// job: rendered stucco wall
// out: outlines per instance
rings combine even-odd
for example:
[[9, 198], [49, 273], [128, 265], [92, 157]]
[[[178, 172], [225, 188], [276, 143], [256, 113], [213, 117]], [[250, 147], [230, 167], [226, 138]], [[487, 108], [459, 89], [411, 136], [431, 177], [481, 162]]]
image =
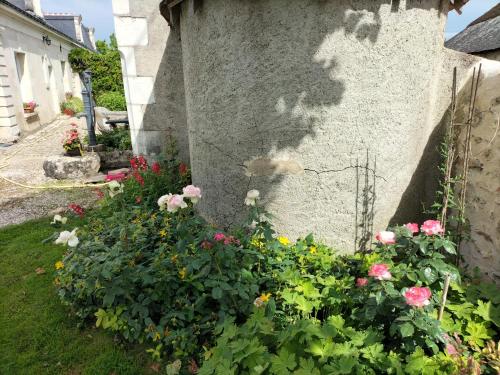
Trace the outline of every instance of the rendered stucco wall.
[[[471, 156], [469, 175], [466, 193], [466, 216], [470, 222], [470, 239], [462, 243], [461, 253], [470, 269], [477, 267], [483, 275], [493, 281], [500, 282], [500, 138], [498, 134], [500, 130], [500, 63], [491, 61], [483, 60], [482, 75], [478, 90], [478, 95], [472, 131]], [[457, 122], [464, 123], [469, 109], [470, 82], [464, 87], [458, 98]], [[461, 131], [458, 144], [459, 154], [457, 174], [462, 175], [463, 147], [465, 143], [465, 131]]]
[[187, 163], [189, 162], [189, 149], [187, 133], [182, 65], [182, 56], [179, 35], [169, 29], [159, 10], [159, 0], [113, 0], [117, 40], [122, 56], [122, 66], [133, 146], [135, 154], [159, 154], [165, 150], [171, 138], [176, 141], [180, 159]]
[[[66, 61], [66, 72], [70, 86], [78, 86], [79, 82], [75, 83], [67, 57], [69, 52], [74, 46], [55, 34], [46, 32], [43, 28], [26, 21], [20, 16], [16, 16], [0, 8], [0, 37], [1, 61], [0, 71], [1, 86], [8, 87], [6, 95], [0, 95], [0, 107], [5, 107], [10, 118], [16, 125], [11, 127], [5, 126], [0, 126], [0, 138], [7, 140], [15, 138], [19, 132], [26, 134], [35, 129], [34, 124], [30, 124], [25, 118], [23, 108], [23, 101], [16, 63], [16, 53], [24, 55], [26, 62], [25, 71], [29, 76], [29, 82], [31, 94], [30, 98], [25, 98], [25, 101], [33, 100], [39, 105], [36, 109], [38, 116], [35, 123], [36, 125], [49, 123], [60, 114], [60, 103], [65, 100], [65, 89], [61, 61]], [[52, 41], [50, 46], [42, 42], [42, 35], [48, 35]], [[52, 77], [47, 73], [50, 65], [52, 69]]]
[[204, 197], [199, 207], [204, 215], [218, 223], [229, 225], [238, 221], [244, 213], [243, 199], [249, 187], [260, 190], [267, 208], [275, 215], [278, 232], [294, 238], [313, 232], [322, 240], [348, 251], [358, 249], [371, 241], [371, 232], [387, 227], [388, 222], [415, 219], [434, 184], [427, 182], [426, 173], [436, 174], [428, 168], [414, 179], [418, 166], [435, 157], [436, 127], [439, 116], [433, 109], [439, 94], [446, 13], [441, 11], [441, 0], [362, 1], [272, 0], [211, 0], [198, 3], [183, 1], [180, 22], [193, 182], [204, 189]]

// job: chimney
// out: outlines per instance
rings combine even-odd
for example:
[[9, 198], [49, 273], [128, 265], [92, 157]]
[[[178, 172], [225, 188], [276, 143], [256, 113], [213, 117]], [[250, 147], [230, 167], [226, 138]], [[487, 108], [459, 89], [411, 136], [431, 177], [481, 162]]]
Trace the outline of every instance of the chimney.
[[76, 34], [76, 38], [79, 42], [83, 43], [84, 39], [83, 41], [82, 24], [82, 17], [80, 16], [75, 16], [74, 18], [75, 30]]
[[94, 50], [96, 49], [95, 36], [95, 28], [91, 27], [89, 27], [89, 38], [91, 43]]
[[26, 11], [33, 13], [37, 16], [43, 18], [43, 12], [42, 14], [41, 4], [40, 0], [25, 0], [25, 5]]

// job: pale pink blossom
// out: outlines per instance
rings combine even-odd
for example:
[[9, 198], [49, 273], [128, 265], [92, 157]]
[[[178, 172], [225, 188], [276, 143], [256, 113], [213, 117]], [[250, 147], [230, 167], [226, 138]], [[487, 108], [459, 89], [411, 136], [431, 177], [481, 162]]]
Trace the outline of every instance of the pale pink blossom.
[[409, 223], [405, 224], [405, 226], [412, 234], [418, 233], [419, 231], [419, 227], [417, 223]]
[[183, 188], [183, 196], [186, 198], [190, 199], [193, 204], [196, 204], [202, 196], [201, 194], [201, 190], [200, 188], [193, 185], [189, 185]]
[[395, 244], [396, 242], [396, 236], [394, 232], [388, 231], [382, 231], [376, 234], [376, 240], [380, 242], [385, 245]]
[[385, 264], [375, 264], [371, 266], [369, 270], [368, 275], [377, 279], [378, 280], [387, 280], [391, 279], [392, 275], [389, 271], [389, 267]]
[[356, 286], [359, 287], [363, 287], [367, 285], [368, 283], [368, 279], [364, 278], [357, 278], [356, 281]]
[[433, 220], [427, 220], [422, 224], [421, 229], [422, 232], [429, 236], [434, 235], [440, 235], [444, 234], [444, 230], [440, 222], [441, 221]]
[[170, 212], [175, 212], [180, 208], [186, 208], [187, 206], [186, 202], [185, 202], [183, 197], [184, 196], [175, 194], [170, 197], [167, 202], [167, 211]]
[[429, 288], [425, 287], [412, 287], [407, 290], [404, 294], [407, 304], [411, 306], [421, 307], [429, 305], [430, 303], [429, 299], [431, 298], [432, 294]]

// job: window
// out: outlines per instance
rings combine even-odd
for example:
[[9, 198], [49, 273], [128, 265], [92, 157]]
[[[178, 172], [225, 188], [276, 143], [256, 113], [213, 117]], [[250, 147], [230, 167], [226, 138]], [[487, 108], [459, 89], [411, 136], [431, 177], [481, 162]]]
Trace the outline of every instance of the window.
[[33, 97], [33, 92], [32, 90], [30, 72], [28, 66], [28, 61], [26, 55], [23, 53], [19, 53], [15, 52], [15, 59], [17, 72], [21, 93], [21, 97], [23, 102], [29, 102], [35, 99]]
[[61, 61], [62, 78], [63, 82], [64, 91], [66, 95], [72, 92], [68, 72], [68, 66], [66, 62], [67, 61]]

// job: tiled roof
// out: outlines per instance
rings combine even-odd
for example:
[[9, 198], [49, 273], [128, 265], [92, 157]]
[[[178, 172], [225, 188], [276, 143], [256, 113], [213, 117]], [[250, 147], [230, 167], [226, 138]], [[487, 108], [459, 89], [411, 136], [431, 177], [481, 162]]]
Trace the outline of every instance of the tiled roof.
[[462, 52], [469, 53], [478, 53], [500, 49], [500, 4], [499, 4], [473, 22], [463, 31], [446, 42], [445, 47]]

